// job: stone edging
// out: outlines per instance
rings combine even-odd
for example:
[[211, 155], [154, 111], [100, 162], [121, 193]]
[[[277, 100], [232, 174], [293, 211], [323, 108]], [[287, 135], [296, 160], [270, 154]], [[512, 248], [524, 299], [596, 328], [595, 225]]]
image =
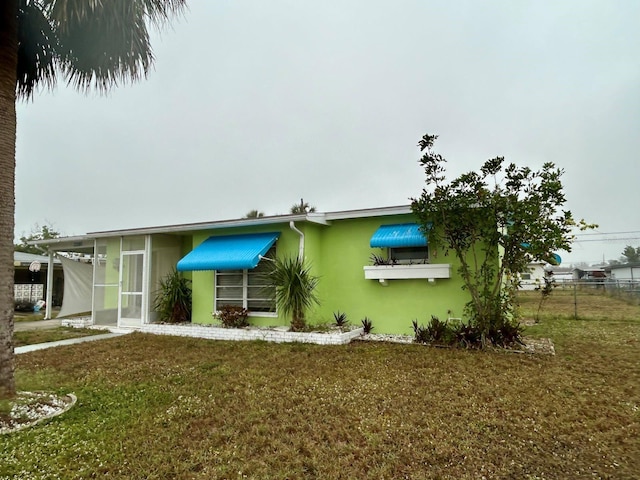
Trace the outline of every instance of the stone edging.
[[77, 398], [74, 394], [70, 393], [63, 396], [69, 397], [71, 401], [65, 404], [63, 408], [56, 410], [46, 415], [36, 418], [29, 422], [23, 423], [16, 427], [10, 430], [6, 431], [0, 431], [0, 435], [5, 434], [14, 433], [33, 426], [42, 422], [60, 415], [64, 413], [74, 406], [77, 402]]
[[188, 325], [156, 324], [147, 324], [136, 328], [140, 332], [147, 333], [201, 338], [215, 340], [246, 341], [260, 340], [277, 343], [310, 343], [324, 345], [341, 345], [350, 343], [353, 339], [362, 336], [363, 328], [359, 328], [346, 332], [294, 332], [278, 329], [252, 328], [242, 329], [192, 324]]

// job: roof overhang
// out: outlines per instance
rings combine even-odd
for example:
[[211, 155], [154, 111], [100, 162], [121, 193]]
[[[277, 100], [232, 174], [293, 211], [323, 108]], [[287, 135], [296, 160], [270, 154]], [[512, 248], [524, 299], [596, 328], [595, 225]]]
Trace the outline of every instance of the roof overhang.
[[64, 237], [53, 239], [27, 242], [27, 244], [45, 246], [54, 251], [88, 251], [93, 249], [94, 239], [124, 236], [159, 234], [177, 234], [201, 231], [283, 224], [289, 224], [289, 222], [306, 222], [319, 225], [330, 225], [332, 221], [361, 218], [402, 215], [411, 213], [411, 205], [339, 211], [326, 213], [316, 212], [300, 214], [277, 215], [246, 219], [248, 218], [181, 224], [91, 232], [81, 236]]

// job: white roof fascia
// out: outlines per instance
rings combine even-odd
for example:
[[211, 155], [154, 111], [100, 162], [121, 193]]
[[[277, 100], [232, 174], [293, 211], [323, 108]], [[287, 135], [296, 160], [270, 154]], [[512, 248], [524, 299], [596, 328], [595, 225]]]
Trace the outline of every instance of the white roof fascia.
[[[41, 240], [36, 240], [25, 242], [29, 245], [51, 246], [55, 245], [57, 247], [68, 247], [72, 249], [75, 247], [93, 247], [95, 237], [87, 235], [79, 236], [62, 237], [53, 239]], [[63, 250], [63, 248], [57, 248], [57, 250]], [[86, 241], [88, 244], [84, 245]]]
[[90, 237], [97, 238], [120, 236], [142, 235], [166, 233], [177, 233], [206, 230], [223, 229], [238, 227], [270, 225], [281, 223], [287, 223], [290, 221], [303, 221], [307, 219], [307, 214], [301, 214], [299, 215], [283, 215], [268, 217], [263, 217], [248, 219], [239, 219], [197, 223], [172, 225], [155, 227], [150, 227], [120, 230], [93, 232], [87, 233]]
[[313, 212], [311, 213], [307, 213], [306, 216], [305, 220], [311, 223], [314, 223], [322, 225], [330, 225], [330, 222], [326, 219], [327, 214], [325, 213], [319, 213]]
[[357, 218], [362, 218], [384, 216], [407, 214], [413, 213], [410, 205], [403, 205], [401, 206], [386, 207], [367, 209], [350, 210], [334, 212], [330, 212], [326, 214], [326, 218], [328, 221], [335, 220], [339, 220]]
[[55, 239], [27, 242], [32, 245], [41, 245], [53, 247], [57, 250], [62, 250], [66, 247], [70, 248], [84, 246], [84, 242], [92, 242], [96, 239], [110, 237], [156, 234], [165, 234], [253, 226], [271, 225], [291, 222], [308, 222], [323, 225], [330, 225], [331, 220], [337, 220], [410, 214], [412, 209], [410, 205], [399, 206], [351, 210], [323, 213], [317, 212], [302, 214], [293, 214], [245, 219], [237, 219], [150, 227], [105, 231], [90, 232], [83, 236], [65, 237]]

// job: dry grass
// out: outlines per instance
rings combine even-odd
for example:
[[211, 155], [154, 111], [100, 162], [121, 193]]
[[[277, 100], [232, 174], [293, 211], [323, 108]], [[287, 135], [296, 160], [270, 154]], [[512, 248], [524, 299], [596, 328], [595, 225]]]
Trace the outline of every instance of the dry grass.
[[457, 478], [604, 478], [631, 479], [640, 477], [640, 322], [637, 318], [612, 321], [546, 319], [525, 333], [544, 336], [555, 332], [562, 337], [555, 357], [427, 348], [416, 345], [357, 343], [342, 347], [221, 342], [134, 334], [109, 340], [34, 352], [18, 357], [19, 387], [31, 390], [56, 388], [59, 393], [75, 392], [79, 402], [72, 410], [50, 422], [3, 438], [0, 453], [0, 478], [147, 478], [151, 479], [272, 478]]
[[[540, 319], [550, 319], [561, 318], [574, 319], [577, 311], [577, 319], [597, 320], [629, 320], [640, 321], [640, 306], [611, 295], [592, 287], [581, 287], [575, 291], [571, 288], [564, 289], [556, 288], [544, 304], [540, 314]], [[518, 298], [521, 304], [523, 317], [535, 317], [538, 307], [540, 294], [534, 290], [527, 292], [520, 292]]]
[[31, 330], [18, 332], [14, 332], [13, 337], [14, 347], [18, 347], [26, 345], [51, 342], [68, 339], [88, 336], [93, 335], [103, 334], [106, 332], [100, 330], [63, 327], [57, 327], [59, 328], [36, 330]]

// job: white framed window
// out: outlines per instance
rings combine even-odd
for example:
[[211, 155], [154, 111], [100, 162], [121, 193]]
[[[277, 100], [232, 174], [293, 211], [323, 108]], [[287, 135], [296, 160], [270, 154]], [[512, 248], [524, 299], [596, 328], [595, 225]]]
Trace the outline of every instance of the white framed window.
[[[218, 310], [225, 305], [231, 305], [245, 308], [249, 311], [251, 316], [277, 316], [275, 300], [275, 290], [270, 284], [268, 276], [269, 260], [262, 260], [255, 269], [245, 270], [215, 271], [215, 283], [214, 310]], [[264, 257], [271, 258], [275, 257], [275, 245]]]
[[424, 264], [429, 263], [429, 251], [428, 246], [415, 246], [413, 247], [395, 247], [389, 248], [389, 259], [399, 264]]

